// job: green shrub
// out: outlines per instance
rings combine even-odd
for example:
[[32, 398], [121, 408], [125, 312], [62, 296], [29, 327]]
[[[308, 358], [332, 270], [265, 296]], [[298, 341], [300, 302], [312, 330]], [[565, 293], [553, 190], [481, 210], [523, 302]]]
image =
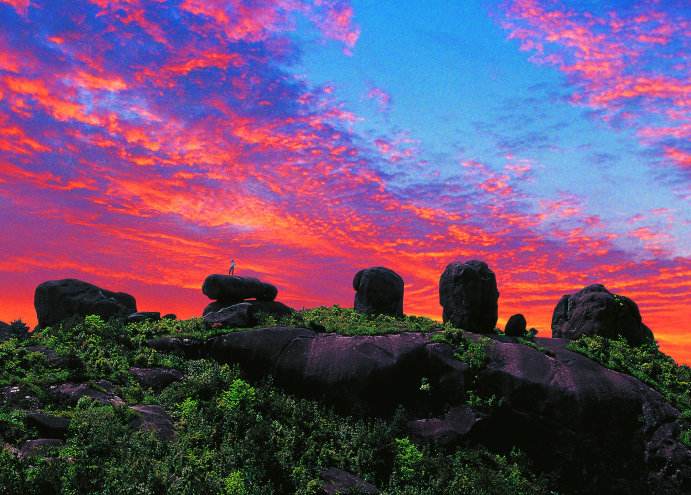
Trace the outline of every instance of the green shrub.
[[366, 315], [349, 308], [343, 308], [335, 305], [331, 307], [323, 306], [311, 309], [302, 310], [279, 320], [280, 324], [288, 326], [300, 326], [328, 332], [333, 332], [345, 335], [374, 335], [405, 332], [430, 332], [442, 329], [442, 324], [428, 318], [415, 316], [396, 317], [385, 315]]
[[219, 399], [219, 406], [225, 410], [235, 410], [243, 404], [248, 405], [252, 405], [255, 400], [255, 389], [242, 379], [238, 378], [231, 383], [230, 389], [222, 393]]
[[407, 438], [396, 438], [395, 468], [397, 476], [404, 482], [411, 481], [419, 473], [424, 457], [423, 453]]
[[657, 390], [669, 401], [682, 411], [682, 416], [691, 419], [691, 367], [684, 365], [679, 365], [669, 356], [659, 351], [657, 343], [651, 343], [638, 346], [630, 346], [622, 336], [615, 339], [609, 339], [599, 336], [584, 336], [568, 344], [568, 348], [585, 355], [611, 369], [625, 373], [635, 377]]

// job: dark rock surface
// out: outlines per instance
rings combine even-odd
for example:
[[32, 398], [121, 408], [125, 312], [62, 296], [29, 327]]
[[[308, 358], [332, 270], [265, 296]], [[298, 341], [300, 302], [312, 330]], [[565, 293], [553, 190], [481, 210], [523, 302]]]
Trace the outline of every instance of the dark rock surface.
[[55, 416], [40, 412], [30, 412], [25, 417], [26, 424], [30, 427], [36, 428], [42, 437], [47, 438], [65, 439], [66, 438], [70, 422], [68, 418], [60, 416]]
[[23, 347], [27, 351], [42, 354], [44, 357], [46, 364], [51, 367], [60, 368], [65, 368], [75, 370], [83, 368], [83, 364], [79, 358], [73, 355], [63, 356], [57, 353], [55, 350], [45, 346], [37, 345]]
[[109, 291], [83, 281], [75, 279], [65, 279], [44, 282], [37, 287], [34, 296], [34, 304], [37, 314], [39, 328], [55, 325], [73, 316], [99, 315], [105, 319], [112, 317], [124, 317], [137, 311], [135, 299], [130, 294]]
[[173, 352], [181, 355], [189, 359], [197, 359], [204, 356], [205, 342], [201, 340], [192, 338], [170, 337], [159, 337], [147, 340], [147, 345], [156, 350], [162, 352]]
[[[658, 393], [634, 378], [608, 369], [582, 355], [567, 350], [568, 339], [534, 339], [544, 351], [500, 337], [491, 337], [486, 348], [488, 360], [484, 367], [471, 373], [467, 365], [453, 358], [455, 350], [446, 344], [431, 342], [426, 335], [415, 333], [348, 337], [335, 334], [320, 334], [304, 328], [273, 327], [231, 333], [209, 339], [206, 343], [197, 343], [197, 353], [223, 362], [238, 363], [249, 378], [273, 375], [276, 383], [299, 395], [328, 401], [339, 408], [358, 413], [390, 414], [399, 402], [414, 409], [424, 403], [427, 410], [422, 420], [413, 420], [408, 425], [412, 438], [450, 445], [459, 442], [476, 442], [507, 453], [515, 445], [528, 454], [538, 469], [555, 473], [561, 487], [582, 487], [584, 493], [621, 493], [631, 494], [688, 493], [691, 486], [691, 450], [679, 441], [679, 412]], [[474, 391], [484, 397], [495, 396], [501, 404], [480, 412], [466, 406], [465, 386], [472, 378]], [[419, 389], [423, 377], [429, 382], [427, 395]], [[469, 339], [480, 339], [478, 334], [466, 333]]]
[[55, 401], [66, 404], [74, 405], [83, 397], [89, 397], [94, 400], [103, 404], [110, 404], [120, 406], [125, 404], [123, 400], [114, 393], [114, 388], [113, 384], [104, 380], [92, 384], [86, 383], [77, 383], [67, 382], [55, 385], [51, 385], [48, 389], [48, 393]]
[[420, 419], [411, 421], [407, 425], [410, 433], [414, 440], [439, 444], [444, 446], [458, 444], [461, 440], [469, 438], [478, 438], [483, 424], [487, 418], [487, 414], [478, 411], [467, 405], [453, 406], [441, 417]]
[[469, 331], [481, 333], [493, 333], [498, 317], [498, 301], [499, 293], [497, 287], [495, 275], [484, 262], [473, 260], [464, 263], [456, 262], [449, 264], [441, 276], [439, 285], [440, 303], [443, 308], [443, 322], [449, 322], [454, 326]]
[[509, 319], [506, 324], [504, 333], [508, 336], [519, 337], [525, 336], [527, 333], [527, 322], [523, 314], [513, 314]]
[[[295, 310], [280, 302], [276, 301], [267, 301], [249, 300], [242, 302], [252, 306], [255, 315], [259, 315], [261, 313], [275, 317], [277, 319], [287, 316], [295, 312]], [[207, 315], [209, 313], [218, 311], [239, 303], [228, 303], [221, 301], [214, 301], [205, 307], [203, 311], [203, 315]]]
[[172, 440], [175, 436], [174, 426], [170, 417], [167, 413], [161, 406], [153, 405], [136, 405], [129, 408], [137, 414], [131, 422], [130, 426], [137, 429], [153, 431], [163, 440]]
[[343, 495], [348, 494], [375, 495], [380, 493], [378, 489], [373, 485], [346, 471], [333, 467], [322, 470], [320, 477], [324, 483], [322, 487], [322, 495]]
[[39, 439], [29, 440], [23, 443], [19, 451], [19, 458], [28, 458], [35, 457], [52, 448], [60, 447], [65, 443], [61, 440], [52, 438], [43, 438]]
[[136, 312], [127, 316], [126, 323], [138, 323], [146, 321], [157, 321], [161, 319], [160, 312]]
[[209, 355], [222, 362], [238, 363], [249, 373], [256, 376], [272, 374], [278, 383], [303, 395], [318, 398], [325, 398], [344, 408], [374, 411], [391, 411], [397, 403], [411, 404], [423, 398], [420, 391], [420, 381], [427, 368], [426, 337], [420, 334], [399, 334], [375, 336], [349, 337], [333, 334], [319, 334], [305, 328], [274, 327], [270, 328], [235, 332], [210, 339], [206, 349]]
[[366, 314], [381, 314], [395, 316], [403, 316], [404, 281], [396, 272], [384, 267], [372, 267], [357, 272], [353, 280], [353, 287], [355, 291], [354, 309], [358, 312]]
[[566, 295], [561, 298], [554, 310], [552, 320], [552, 337], [575, 339], [582, 335], [599, 335], [609, 338], [614, 338], [621, 334], [632, 345], [639, 345], [643, 343], [653, 341], [653, 335], [649, 328], [643, 324], [639, 310], [636, 304], [629, 298], [611, 293], [602, 284], [593, 284], [572, 295]]
[[221, 328], [225, 327], [232, 328], [246, 328], [254, 326], [257, 322], [254, 309], [252, 305], [248, 303], [240, 303], [226, 307], [218, 311], [206, 313], [203, 318], [204, 322], [206, 328]]
[[41, 403], [39, 399], [35, 397], [25, 385], [7, 385], [9, 386], [0, 387], [0, 405], [3, 405], [9, 408], [14, 408], [28, 410], [35, 410], [41, 408]]
[[182, 379], [184, 375], [178, 369], [164, 367], [154, 368], [143, 368], [133, 367], [128, 370], [134, 375], [136, 380], [144, 387], [159, 391], [171, 384]]
[[203, 293], [211, 299], [232, 303], [240, 302], [246, 299], [255, 299], [263, 301], [273, 301], [277, 294], [277, 288], [270, 284], [262, 282], [256, 278], [252, 278], [235, 276], [214, 274], [207, 277], [204, 282], [202, 288]]

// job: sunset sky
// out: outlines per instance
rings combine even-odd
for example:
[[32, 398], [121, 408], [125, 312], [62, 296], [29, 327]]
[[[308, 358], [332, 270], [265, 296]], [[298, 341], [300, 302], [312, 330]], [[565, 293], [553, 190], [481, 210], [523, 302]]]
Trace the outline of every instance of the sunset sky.
[[547, 337], [552, 311], [560, 296], [597, 282], [636, 301], [664, 351], [691, 364], [691, 4], [688, 0], [641, 1], [551, 0], [465, 1], [257, 0], [0, 0], [0, 321], [21, 318], [34, 325], [33, 291], [44, 280], [73, 277], [136, 296], [139, 309], [197, 317], [208, 301], [199, 288], [206, 274], [226, 272], [232, 256], [239, 275], [257, 276], [278, 286], [278, 300], [295, 307], [353, 303], [352, 276], [363, 267], [381, 265], [395, 269], [406, 281], [404, 312], [441, 319], [437, 281], [446, 264], [454, 260], [484, 259], [498, 276], [500, 326], [518, 311]]

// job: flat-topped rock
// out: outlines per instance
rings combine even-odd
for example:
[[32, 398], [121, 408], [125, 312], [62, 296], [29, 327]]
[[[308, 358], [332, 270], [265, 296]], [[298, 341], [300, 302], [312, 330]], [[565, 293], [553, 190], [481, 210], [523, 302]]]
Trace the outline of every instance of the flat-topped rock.
[[276, 287], [270, 284], [261, 281], [255, 278], [243, 277], [227, 275], [214, 274], [208, 276], [205, 280], [202, 286], [202, 292], [211, 299], [232, 303], [240, 302], [246, 299], [256, 299], [262, 301], [273, 301], [276, 297], [278, 291]]
[[77, 316], [98, 315], [105, 319], [113, 317], [124, 317], [137, 311], [135, 298], [130, 295], [122, 292], [113, 292], [83, 281], [75, 279], [64, 279], [47, 281], [37, 286], [34, 297], [34, 305], [36, 310], [39, 328], [56, 325], [71, 317]]

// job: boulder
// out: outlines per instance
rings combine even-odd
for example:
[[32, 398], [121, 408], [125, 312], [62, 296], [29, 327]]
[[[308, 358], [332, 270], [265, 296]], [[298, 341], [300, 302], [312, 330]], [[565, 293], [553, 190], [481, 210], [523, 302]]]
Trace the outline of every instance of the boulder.
[[[272, 316], [278, 319], [291, 314], [295, 312], [295, 310], [280, 302], [276, 301], [269, 301], [249, 300], [243, 302], [251, 305], [256, 315], [259, 316], [260, 313]], [[228, 303], [221, 301], [214, 301], [205, 307], [203, 311], [203, 315], [213, 312], [215, 312], [238, 303]]]
[[9, 386], [0, 387], [0, 404], [13, 409], [35, 410], [41, 408], [41, 401], [30, 391], [26, 385], [7, 385]]
[[160, 406], [156, 405], [136, 405], [129, 408], [136, 414], [130, 423], [131, 427], [136, 429], [155, 432], [160, 439], [165, 440], [172, 440], [175, 436], [175, 430], [171, 419], [167, 412]]
[[60, 368], [65, 368], [73, 370], [78, 370], [83, 368], [83, 364], [77, 356], [73, 355], [64, 356], [57, 353], [55, 350], [45, 346], [40, 345], [24, 346], [24, 350], [28, 352], [37, 353], [43, 355], [46, 363], [49, 367]]
[[126, 323], [138, 323], [148, 321], [157, 321], [161, 319], [160, 312], [136, 312], [127, 316]]
[[203, 293], [211, 299], [218, 300], [230, 303], [236, 302], [240, 302], [246, 299], [255, 299], [263, 301], [273, 301], [277, 294], [277, 288], [270, 284], [262, 282], [256, 278], [252, 278], [235, 276], [214, 274], [207, 277], [204, 282], [202, 288]]
[[199, 339], [178, 337], [160, 337], [147, 340], [147, 346], [148, 346], [160, 352], [172, 352], [183, 356], [188, 359], [198, 359], [204, 357], [205, 342]]
[[480, 438], [479, 431], [487, 414], [478, 411], [469, 406], [465, 405], [451, 407], [442, 417], [426, 418], [409, 421], [407, 427], [411, 436], [415, 441], [433, 443], [443, 446], [455, 445], [468, 438]]
[[37, 314], [39, 328], [56, 325], [73, 316], [85, 316], [93, 314], [98, 315], [105, 319], [113, 317], [124, 317], [137, 311], [135, 299], [131, 295], [120, 292], [112, 292], [98, 287], [89, 283], [75, 279], [65, 279], [44, 282], [37, 287], [34, 296], [34, 303]]
[[509, 319], [506, 324], [504, 332], [506, 336], [521, 337], [527, 335], [527, 322], [525, 317], [521, 314], [513, 314]]
[[65, 439], [69, 428], [70, 420], [67, 418], [60, 416], [55, 416], [39, 412], [30, 412], [25, 417], [26, 424], [30, 427], [36, 428], [42, 437], [47, 438]]
[[382, 314], [401, 317], [403, 313], [403, 305], [404, 283], [402, 278], [392, 270], [384, 267], [374, 267], [358, 271], [353, 280], [353, 287], [355, 291], [354, 309], [358, 312], [366, 314]]
[[343, 495], [348, 494], [371, 495], [375, 495], [380, 493], [378, 489], [373, 485], [346, 471], [333, 467], [322, 470], [320, 477], [324, 484], [323, 484], [321, 493], [324, 495]]
[[638, 345], [653, 341], [653, 335], [649, 328], [643, 324], [639, 310], [636, 304], [629, 298], [611, 293], [602, 284], [595, 284], [586, 287], [573, 295], [566, 295], [562, 297], [555, 308], [552, 319], [552, 336], [559, 338], [577, 339], [580, 335], [598, 335], [609, 338], [615, 338], [621, 335], [632, 345]]
[[19, 457], [24, 459], [38, 456], [51, 449], [62, 447], [65, 443], [61, 440], [52, 438], [40, 438], [42, 439], [28, 440], [23, 443], [19, 451]]
[[472, 260], [464, 263], [454, 262], [449, 264], [441, 276], [439, 285], [440, 303], [443, 308], [443, 322], [450, 322], [453, 326], [469, 331], [481, 333], [493, 333], [498, 319], [498, 293], [495, 275], [484, 262]]
[[57, 402], [69, 405], [74, 405], [83, 397], [88, 397], [102, 404], [111, 404], [115, 406], [121, 406], [126, 403], [114, 393], [114, 385], [106, 380], [101, 380], [92, 384], [86, 383], [78, 383], [66, 382], [61, 384], [51, 385], [48, 389], [48, 394]]
[[208, 313], [203, 316], [204, 322], [206, 328], [221, 328], [225, 327], [234, 328], [246, 328], [254, 326], [257, 322], [252, 304], [246, 303], [239, 303], [222, 309], [218, 311]]
[[345, 411], [389, 413], [400, 403], [413, 407], [418, 403], [424, 403], [426, 398], [420, 387], [422, 377], [430, 374], [430, 360], [427, 355], [427, 339], [424, 335], [416, 333], [353, 337], [331, 334], [321, 334], [305, 328], [285, 327], [274, 327], [234, 332], [213, 338], [208, 341], [205, 352], [220, 362], [239, 363], [245, 372], [254, 377], [273, 375], [277, 383], [303, 396], [326, 399]]
[[184, 375], [178, 369], [164, 367], [154, 368], [144, 368], [132, 367], [129, 370], [142, 387], [149, 388], [159, 391], [171, 384], [182, 379]]

